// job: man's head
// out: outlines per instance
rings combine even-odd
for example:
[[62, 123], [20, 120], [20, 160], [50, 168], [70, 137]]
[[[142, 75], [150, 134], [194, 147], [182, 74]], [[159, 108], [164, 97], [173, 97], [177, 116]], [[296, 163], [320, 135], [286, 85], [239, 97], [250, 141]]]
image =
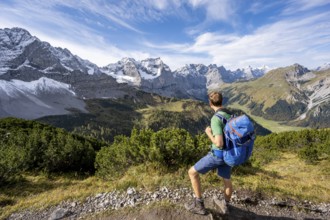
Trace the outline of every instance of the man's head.
[[216, 107], [221, 107], [222, 105], [222, 99], [223, 101], [222, 94], [219, 92], [210, 92], [208, 95], [209, 100], [210, 104], [211, 104]]

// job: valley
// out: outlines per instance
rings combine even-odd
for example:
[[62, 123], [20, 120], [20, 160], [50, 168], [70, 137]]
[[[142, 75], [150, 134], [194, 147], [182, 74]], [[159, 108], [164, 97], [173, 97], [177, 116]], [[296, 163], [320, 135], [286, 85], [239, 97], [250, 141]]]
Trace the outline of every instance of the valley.
[[242, 110], [243, 111], [248, 114], [248, 116], [252, 118], [259, 124], [265, 128], [271, 131], [276, 133], [288, 131], [296, 131], [304, 129], [306, 129], [306, 127], [290, 126], [284, 121], [280, 122], [278, 121], [268, 120], [262, 117], [251, 114], [251, 111], [246, 106], [237, 104], [238, 103], [234, 103], [227, 106], [229, 107]]

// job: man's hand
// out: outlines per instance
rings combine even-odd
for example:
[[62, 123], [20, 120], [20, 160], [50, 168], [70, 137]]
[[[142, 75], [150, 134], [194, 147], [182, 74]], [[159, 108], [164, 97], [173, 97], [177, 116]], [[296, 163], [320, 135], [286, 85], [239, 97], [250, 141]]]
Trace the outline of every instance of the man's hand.
[[214, 145], [220, 148], [222, 148], [223, 144], [223, 139], [222, 135], [215, 135], [215, 138], [213, 135], [212, 130], [210, 126], [209, 126], [205, 129], [205, 133], [206, 133], [208, 137]]
[[206, 126], [205, 132], [208, 136], [211, 135], [212, 137], [212, 130], [210, 126], [208, 126], [207, 128]]

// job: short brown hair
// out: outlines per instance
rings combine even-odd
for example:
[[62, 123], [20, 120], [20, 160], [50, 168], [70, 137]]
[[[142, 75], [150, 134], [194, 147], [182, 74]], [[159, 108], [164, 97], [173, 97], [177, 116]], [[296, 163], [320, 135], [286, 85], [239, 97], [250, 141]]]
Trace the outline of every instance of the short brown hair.
[[220, 92], [216, 92], [212, 91], [214, 92], [210, 92], [208, 95], [209, 100], [211, 104], [217, 107], [223, 106], [222, 105], [222, 99], [223, 101], [222, 93]]

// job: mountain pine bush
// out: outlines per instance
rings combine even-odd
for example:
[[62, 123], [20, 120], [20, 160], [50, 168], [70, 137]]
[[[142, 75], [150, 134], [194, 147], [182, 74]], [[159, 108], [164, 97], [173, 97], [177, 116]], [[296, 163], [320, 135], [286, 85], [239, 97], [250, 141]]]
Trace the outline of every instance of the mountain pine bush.
[[67, 172], [71, 171], [94, 172], [95, 150], [100, 148], [100, 143], [94, 140], [86, 139], [76, 135], [73, 135], [61, 129], [46, 125], [37, 122], [11, 118], [0, 119], [0, 181], [4, 181], [9, 180], [24, 171], [42, 171], [47, 173], [56, 172]]
[[98, 176], [106, 178], [112, 178], [122, 174], [131, 166], [149, 162], [158, 164], [169, 169], [178, 169], [179, 167], [191, 165], [195, 162], [209, 150], [209, 142], [207, 139], [206, 135], [198, 135], [194, 137], [187, 132], [187, 130], [174, 128], [173, 129], [167, 128], [155, 132], [149, 129], [139, 131], [134, 128], [130, 137], [118, 136], [116, 137], [114, 142], [111, 146], [102, 148], [97, 154], [96, 159], [95, 166]]

